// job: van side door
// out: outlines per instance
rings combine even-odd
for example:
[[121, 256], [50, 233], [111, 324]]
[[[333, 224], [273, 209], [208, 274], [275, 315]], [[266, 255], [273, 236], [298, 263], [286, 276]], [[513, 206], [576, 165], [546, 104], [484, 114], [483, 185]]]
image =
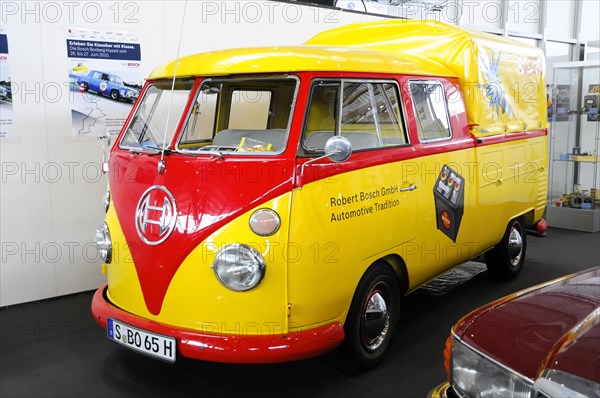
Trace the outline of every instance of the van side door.
[[472, 258], [482, 250], [477, 228], [478, 210], [477, 167], [475, 153], [475, 140], [469, 135], [465, 108], [461, 91], [458, 81], [439, 77], [403, 76], [401, 82], [410, 136], [417, 154], [412, 170], [423, 189], [419, 190], [417, 200], [418, 227], [417, 246], [407, 262], [411, 279], [411, 287], [416, 287], [448, 269]]
[[[346, 79], [313, 79], [299, 152], [296, 185], [293, 191], [292, 202], [288, 280], [291, 309], [290, 323], [301, 327], [317, 322], [343, 320], [359, 280], [370, 264], [387, 255], [399, 255], [404, 245], [415, 238], [416, 184], [403, 176], [403, 160], [412, 158], [414, 151], [408, 141], [403, 120], [398, 85], [394, 80]], [[328, 139], [337, 135], [347, 138], [352, 145], [352, 153], [348, 160], [338, 164], [325, 156], [324, 147]]]

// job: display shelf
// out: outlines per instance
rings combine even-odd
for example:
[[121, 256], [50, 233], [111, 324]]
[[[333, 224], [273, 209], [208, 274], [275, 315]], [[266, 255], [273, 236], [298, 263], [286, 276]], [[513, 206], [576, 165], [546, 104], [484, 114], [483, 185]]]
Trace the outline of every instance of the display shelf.
[[600, 231], [600, 208], [589, 210], [564, 207], [559, 208], [557, 207], [548, 206], [546, 210], [546, 215], [549, 225], [551, 220], [552, 222], [551, 227], [566, 229], [588, 232], [596, 232]]
[[553, 159], [553, 161], [560, 162], [571, 162], [590, 163], [600, 163], [600, 160], [595, 160], [597, 161], [591, 160], [584, 160], [566, 159]]
[[560, 228], [591, 232], [600, 232], [600, 193], [597, 189], [600, 185], [600, 123], [596, 117], [600, 100], [600, 64], [591, 62], [573, 62], [555, 65], [553, 84], [547, 88], [553, 103], [551, 126], [549, 138], [550, 144], [550, 165], [548, 199], [546, 213], [546, 218], [549, 226]]

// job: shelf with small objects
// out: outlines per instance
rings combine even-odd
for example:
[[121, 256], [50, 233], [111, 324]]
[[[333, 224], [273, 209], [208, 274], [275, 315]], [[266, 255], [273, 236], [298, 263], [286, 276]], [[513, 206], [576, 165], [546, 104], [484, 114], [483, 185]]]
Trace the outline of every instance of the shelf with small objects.
[[548, 226], [588, 232], [600, 232], [600, 193], [597, 189], [600, 185], [600, 120], [598, 113], [600, 102], [600, 65], [596, 62], [585, 61], [555, 64], [553, 84], [547, 87], [548, 92], [550, 133], [549, 137], [550, 147], [550, 165], [548, 199], [546, 214]]

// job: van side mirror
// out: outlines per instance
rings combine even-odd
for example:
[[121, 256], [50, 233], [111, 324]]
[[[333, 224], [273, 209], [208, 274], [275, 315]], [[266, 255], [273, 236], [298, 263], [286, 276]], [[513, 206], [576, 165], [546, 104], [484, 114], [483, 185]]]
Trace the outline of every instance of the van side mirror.
[[102, 170], [105, 175], [108, 171], [108, 155], [110, 150], [111, 144], [111, 139], [110, 134], [105, 127], [103, 134], [97, 137], [99, 141], [102, 148]]
[[307, 165], [326, 158], [337, 163], [346, 161], [350, 156], [352, 152], [351, 142], [347, 138], [340, 136], [333, 136], [326, 141], [324, 148], [324, 155], [309, 160], [302, 164], [300, 176], [303, 176], [305, 167]]
[[98, 137], [97, 137], [100, 141], [101, 144], [104, 150], [104, 148], [110, 149], [111, 143], [111, 137], [107, 130], [105, 129], [102, 135], [98, 135]]
[[337, 162], [343, 162], [347, 160], [350, 156], [352, 152], [352, 147], [350, 141], [346, 138], [342, 136], [333, 136], [326, 141], [324, 149], [325, 155], [328, 158], [332, 161]]

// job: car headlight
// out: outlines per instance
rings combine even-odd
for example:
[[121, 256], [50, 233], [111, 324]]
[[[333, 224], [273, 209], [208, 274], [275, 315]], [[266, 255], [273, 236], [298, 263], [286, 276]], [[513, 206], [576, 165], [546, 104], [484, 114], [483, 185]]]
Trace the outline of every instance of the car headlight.
[[503, 367], [489, 358], [469, 347], [455, 337], [452, 353], [451, 376], [451, 380], [453, 387], [457, 389], [459, 393], [473, 398], [496, 397], [530, 398], [532, 390], [532, 383], [520, 375], [507, 368]]
[[280, 218], [276, 212], [272, 210], [268, 209], [259, 209], [252, 214], [249, 221], [250, 227], [253, 232], [260, 236], [268, 236], [272, 235], [279, 230], [280, 224]]
[[538, 396], [543, 397], [594, 397], [600, 396], [600, 384], [594, 381], [585, 379], [569, 373], [558, 370], [552, 369], [545, 372], [543, 377], [538, 378], [534, 384], [534, 388]]
[[247, 245], [236, 243], [224, 247], [217, 253], [212, 267], [219, 282], [229, 289], [236, 291], [247, 291], [257, 286], [263, 278], [265, 273], [265, 262], [263, 256], [255, 249]]
[[105, 222], [102, 227], [96, 231], [95, 240], [98, 254], [101, 260], [106, 264], [110, 264], [112, 259], [112, 243], [109, 232], [108, 227]]
[[105, 213], [107, 213], [109, 209], [111, 200], [111, 196], [110, 191], [108, 191], [105, 193], [104, 200]]

